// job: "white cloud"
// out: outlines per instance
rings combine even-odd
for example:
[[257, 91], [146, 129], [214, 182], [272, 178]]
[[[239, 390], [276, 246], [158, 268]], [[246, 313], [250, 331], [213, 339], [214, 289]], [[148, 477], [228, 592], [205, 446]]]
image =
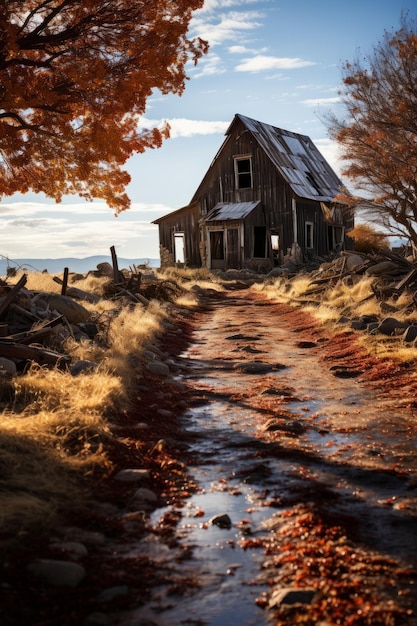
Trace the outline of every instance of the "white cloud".
[[261, 49], [248, 48], [248, 47], [241, 45], [235, 45], [228, 47], [228, 49], [229, 53], [234, 54], [258, 54], [263, 53], [267, 51], [267, 48], [265, 47]]
[[220, 75], [226, 72], [222, 59], [218, 55], [209, 52], [203, 59], [199, 61], [198, 65], [189, 69], [189, 74], [194, 78], [200, 78], [204, 76]]
[[3, 244], [1, 253], [11, 259], [26, 258], [44, 258], [81, 257], [99, 254], [109, 254], [110, 247], [114, 245], [119, 256], [129, 258], [159, 258], [158, 228], [150, 222], [170, 212], [175, 208], [161, 204], [152, 204], [132, 203], [132, 208], [115, 218], [111, 210], [102, 202], [63, 204], [43, 202], [11, 202], [6, 205], [0, 205], [0, 231]]
[[210, 16], [194, 17], [190, 30], [191, 36], [198, 36], [208, 41], [211, 47], [218, 45], [226, 41], [235, 41], [241, 37], [243, 33], [257, 28], [262, 25], [259, 19], [263, 16], [259, 12], [253, 11], [244, 11], [238, 12], [230, 12], [220, 15], [219, 18], [217, 14]]
[[302, 103], [308, 106], [316, 106], [333, 104], [341, 102], [340, 101], [340, 97], [324, 97], [320, 98], [313, 98], [302, 101]]
[[290, 70], [315, 65], [314, 61], [307, 61], [296, 57], [292, 58], [286, 57], [278, 57], [262, 55], [256, 55], [255, 57], [244, 59], [242, 63], [236, 66], [234, 70], [241, 72], [250, 72], [254, 73], [273, 69]]
[[264, 2], [264, 0], [209, 0], [205, 0], [203, 7], [196, 12], [198, 14], [209, 13], [214, 11], [218, 9], [222, 9], [229, 8], [235, 6], [241, 6], [245, 4], [255, 4], [259, 1], [260, 2]]
[[341, 179], [341, 173], [342, 163], [340, 157], [340, 152], [339, 148], [338, 143], [328, 138], [322, 138], [320, 139], [313, 140], [313, 142], [329, 164], [339, 177]]
[[[184, 118], [172, 118], [166, 120], [170, 125], [170, 135], [171, 139], [179, 137], [190, 137], [198, 135], [224, 134], [230, 124], [230, 121], [217, 121], [195, 120]], [[159, 127], [165, 120], [155, 120], [145, 118], [141, 118], [140, 123], [140, 128]]]
[[0, 204], [0, 219], [4, 216], [22, 216], [26, 219], [34, 215], [49, 213], [69, 213], [72, 215], [78, 215], [91, 214], [98, 215], [111, 213], [111, 209], [103, 202], [72, 202], [69, 200], [65, 203], [55, 203], [54, 201], [36, 202], [28, 202], [20, 201]]
[[219, 133], [224, 134], [230, 124], [230, 121], [227, 122], [219, 121], [191, 120], [187, 119], [174, 119], [168, 120], [171, 127], [171, 138], [180, 137], [190, 137], [196, 135], [207, 135]]

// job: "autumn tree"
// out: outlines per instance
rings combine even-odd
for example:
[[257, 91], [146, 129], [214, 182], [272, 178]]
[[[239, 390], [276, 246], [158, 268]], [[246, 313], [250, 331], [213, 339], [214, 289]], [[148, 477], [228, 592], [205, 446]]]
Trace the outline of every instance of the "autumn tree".
[[[416, 21], [408, 21], [403, 14], [399, 30], [393, 33], [386, 32], [371, 54], [363, 59], [343, 65], [343, 81], [340, 95], [345, 117], [341, 119], [334, 114], [327, 117], [327, 125], [331, 135], [340, 145], [345, 165], [343, 175], [355, 183], [356, 187], [361, 189], [366, 201], [365, 205], [367, 218], [392, 233], [404, 236], [417, 248], [417, 42]], [[346, 196], [342, 199], [352, 204], [360, 202], [361, 198]]]
[[148, 98], [157, 90], [162, 93], [182, 94], [187, 80], [186, 65], [199, 59], [207, 50], [207, 43], [198, 38], [189, 40], [187, 33], [193, 11], [203, 6], [203, 0], [0, 0], [0, 196], [29, 191], [42, 192], [58, 201], [66, 194], [77, 194], [88, 199], [103, 198], [117, 213], [129, 207], [130, 202], [125, 189], [131, 177], [122, 167], [132, 154], [160, 146], [164, 138], [169, 137], [169, 126], [138, 132], [138, 119], [145, 111]]
[[361, 223], [356, 225], [349, 233], [349, 237], [354, 240], [354, 249], [359, 252], [368, 253], [377, 252], [381, 250], [389, 250], [390, 246], [387, 236], [373, 227], [371, 224]]

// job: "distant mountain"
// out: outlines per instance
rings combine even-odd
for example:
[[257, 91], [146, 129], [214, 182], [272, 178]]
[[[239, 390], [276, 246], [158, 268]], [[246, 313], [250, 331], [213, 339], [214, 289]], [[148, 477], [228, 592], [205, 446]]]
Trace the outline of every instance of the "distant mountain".
[[[46, 270], [50, 273], [55, 274], [63, 272], [66, 267], [71, 272], [75, 272], [84, 274], [91, 270], [95, 270], [99, 263], [107, 262], [112, 264], [111, 256], [100, 255], [83, 258], [34, 259], [9, 259], [5, 257], [0, 257], [0, 276], [5, 276], [9, 267], [19, 270], [34, 271], [41, 271]], [[151, 259], [145, 258], [133, 259], [129, 259], [118, 257], [117, 259], [119, 269], [122, 269], [145, 264], [151, 267], [159, 267], [160, 263], [159, 259]]]

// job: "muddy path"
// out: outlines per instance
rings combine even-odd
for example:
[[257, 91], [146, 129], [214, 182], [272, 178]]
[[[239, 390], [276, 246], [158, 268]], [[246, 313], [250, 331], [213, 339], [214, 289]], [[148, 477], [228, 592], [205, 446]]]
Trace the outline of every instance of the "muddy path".
[[175, 359], [179, 380], [186, 388], [189, 407], [181, 417], [181, 458], [196, 489], [180, 502], [155, 511], [150, 522], [156, 527], [170, 518], [175, 520], [176, 542], [170, 546], [154, 540], [132, 548], [137, 556], [143, 551], [167, 571], [167, 583], [154, 587], [145, 605], [118, 615], [117, 623], [122, 626], [157, 625], [179, 625], [235, 626], [272, 624], [417, 625], [417, 425], [411, 402], [405, 402], [406, 389], [386, 383], [370, 384], [371, 374], [384, 366], [369, 362], [350, 335], [328, 338], [305, 313], [271, 302], [246, 290], [207, 295], [204, 301], [205, 312], [196, 318], [191, 345]]

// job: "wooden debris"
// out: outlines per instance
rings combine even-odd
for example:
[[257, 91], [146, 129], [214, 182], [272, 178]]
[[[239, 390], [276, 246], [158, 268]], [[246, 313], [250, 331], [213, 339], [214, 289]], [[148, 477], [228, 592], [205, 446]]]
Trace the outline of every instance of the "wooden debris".
[[[105, 297], [120, 302], [120, 307], [130, 302], [134, 305], [149, 306], [150, 299], [157, 298], [170, 301], [180, 288], [172, 281], [158, 281], [151, 272], [144, 281], [141, 272], [135, 267], [125, 270], [119, 270], [115, 248], [111, 247], [112, 266], [106, 262], [90, 273], [100, 276], [106, 276], [109, 280], [104, 286], [104, 295], [99, 296], [68, 285], [71, 278], [69, 268], [64, 269], [63, 278], [56, 276], [52, 279], [61, 286], [61, 294], [25, 291], [20, 293], [27, 282], [27, 274], [23, 275], [15, 285], [9, 285], [7, 281], [0, 280], [0, 356], [16, 362], [18, 371], [25, 371], [27, 363], [34, 362], [47, 367], [70, 368], [71, 358], [65, 354], [63, 341], [70, 336], [74, 338], [87, 336], [91, 341], [102, 341], [113, 316], [101, 317], [82, 306], [82, 302], [96, 304]], [[95, 327], [88, 333], [87, 327]], [[7, 279], [14, 278], [8, 275]]]

